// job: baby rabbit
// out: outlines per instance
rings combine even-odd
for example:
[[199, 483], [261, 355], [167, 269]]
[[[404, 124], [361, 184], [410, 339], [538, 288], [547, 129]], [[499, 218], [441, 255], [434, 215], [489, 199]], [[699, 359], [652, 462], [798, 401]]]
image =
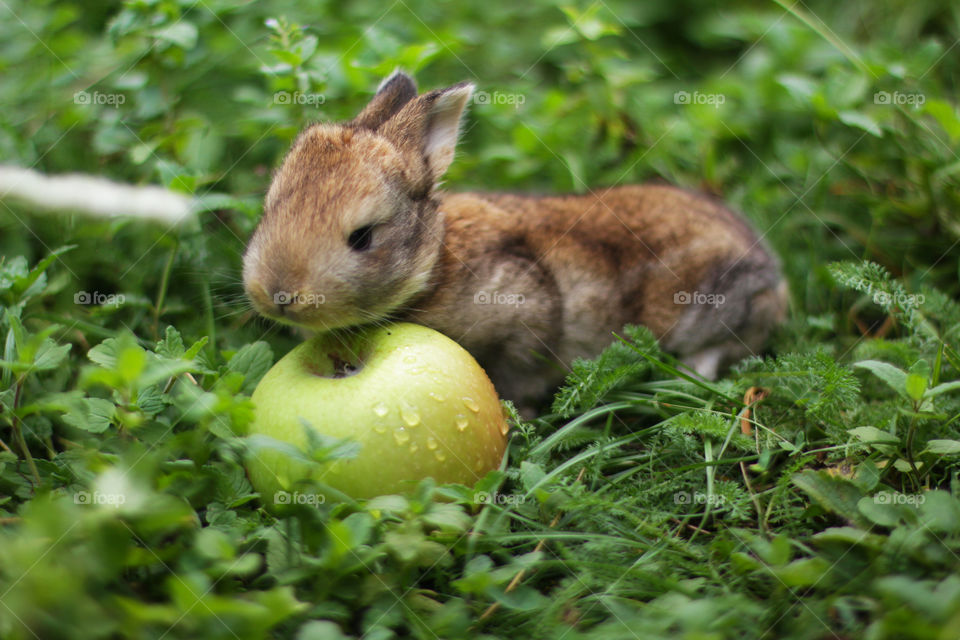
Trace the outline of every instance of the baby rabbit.
[[743, 219], [709, 198], [669, 186], [619, 186], [580, 195], [529, 196], [500, 193], [445, 193], [436, 186], [453, 159], [460, 121], [475, 86], [465, 83], [419, 95], [412, 77], [398, 71], [383, 81], [373, 99], [352, 122], [310, 125], [299, 135], [268, 189], [263, 215], [242, 260], [244, 287], [256, 310], [271, 319], [315, 331], [327, 331], [399, 318], [429, 326], [458, 341], [478, 359], [502, 395], [529, 409], [546, 399], [574, 358], [596, 355], [626, 323], [647, 325], [664, 345], [704, 377], [714, 378], [723, 367], [761, 349], [772, 328], [785, 316], [787, 294], [777, 261]]

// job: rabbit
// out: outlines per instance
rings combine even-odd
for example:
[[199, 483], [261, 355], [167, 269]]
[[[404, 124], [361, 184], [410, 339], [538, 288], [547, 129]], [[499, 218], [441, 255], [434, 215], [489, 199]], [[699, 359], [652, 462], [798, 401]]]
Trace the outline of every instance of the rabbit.
[[531, 196], [502, 193], [446, 193], [437, 185], [454, 158], [461, 120], [475, 86], [465, 82], [419, 95], [414, 80], [400, 69], [384, 80], [367, 106], [351, 122], [311, 124], [299, 134], [267, 190], [263, 215], [243, 255], [244, 292], [259, 313], [278, 322], [322, 332], [393, 320], [412, 321], [437, 330], [462, 344], [483, 366], [501, 396], [528, 410], [547, 400], [575, 358], [597, 355], [625, 324], [645, 324], [666, 348], [701, 376], [713, 380], [731, 364], [762, 349], [772, 329], [785, 318], [788, 294], [778, 261], [744, 219], [704, 195], [665, 185], [614, 186], [582, 195]]

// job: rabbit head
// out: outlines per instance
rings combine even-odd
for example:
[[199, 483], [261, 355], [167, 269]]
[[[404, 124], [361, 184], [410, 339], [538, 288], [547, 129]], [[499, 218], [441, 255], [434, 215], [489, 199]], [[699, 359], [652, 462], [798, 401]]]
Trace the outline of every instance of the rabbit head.
[[474, 86], [464, 83], [418, 96], [413, 79], [399, 71], [384, 80], [373, 99], [354, 120], [344, 123], [311, 125], [300, 133], [273, 179], [265, 199], [264, 214], [247, 247], [243, 260], [244, 288], [256, 311], [277, 321], [322, 331], [378, 321], [395, 311], [427, 287], [443, 242], [443, 221], [434, 189], [453, 159], [461, 118]]

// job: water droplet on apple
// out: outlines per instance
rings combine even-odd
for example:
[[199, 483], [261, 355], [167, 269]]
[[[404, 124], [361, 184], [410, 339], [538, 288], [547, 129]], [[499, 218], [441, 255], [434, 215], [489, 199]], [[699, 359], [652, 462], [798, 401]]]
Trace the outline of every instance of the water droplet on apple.
[[480, 407], [476, 401], [472, 398], [468, 396], [464, 396], [462, 399], [464, 405], [471, 411], [475, 413], [479, 412]]
[[389, 413], [389, 409], [383, 402], [379, 402], [373, 406], [373, 412], [379, 417], [385, 417]]
[[408, 364], [412, 364], [416, 362], [417, 358], [413, 355], [408, 355], [403, 358], [404, 362]]
[[374, 430], [378, 433], [382, 434], [386, 432], [386, 428], [384, 425], [380, 424], [376, 424], [375, 426], [374, 424]]
[[501, 435], [506, 436], [509, 430], [509, 426], [506, 422], [502, 422], [500, 428]]
[[469, 419], [463, 414], [457, 414], [455, 417], [455, 422], [457, 429], [461, 432], [465, 431], [469, 425]]
[[408, 407], [403, 407], [401, 410], [401, 416], [403, 420], [408, 426], [413, 427], [417, 426], [420, 422], [421, 419], [419, 413], [415, 409]]
[[482, 457], [478, 456], [475, 463], [474, 468], [475, 472], [480, 473], [484, 467]]
[[432, 391], [427, 394], [434, 400], [438, 402], [444, 402], [446, 398], [442, 395]]
[[416, 443], [411, 443], [409, 450], [410, 453], [413, 454], [417, 452], [419, 447]]
[[442, 451], [438, 450], [434, 452], [435, 459], [440, 462], [445, 462], [446, 458], [445, 454]]
[[433, 436], [427, 438], [426, 444], [427, 448], [431, 450], [436, 450], [438, 447], [438, 442]]
[[397, 444], [402, 446], [403, 445], [410, 441], [410, 435], [405, 429], [401, 428], [394, 431], [394, 438]]
[[409, 375], [418, 375], [422, 374], [425, 370], [425, 367], [421, 366], [416, 366], [418, 367], [413, 367], [408, 370]]

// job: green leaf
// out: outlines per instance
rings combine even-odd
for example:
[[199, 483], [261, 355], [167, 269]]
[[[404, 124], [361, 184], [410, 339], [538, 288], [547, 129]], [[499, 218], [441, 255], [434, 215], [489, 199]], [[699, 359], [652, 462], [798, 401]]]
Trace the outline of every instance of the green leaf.
[[489, 472], [474, 485], [474, 491], [479, 494], [487, 494], [498, 489], [502, 484], [507, 476], [504, 472], [497, 470], [493, 470]]
[[460, 505], [436, 503], [431, 508], [423, 517], [425, 523], [440, 530], [445, 532], [462, 533], [468, 530], [473, 522], [472, 518], [465, 513]]
[[955, 143], [960, 139], [960, 117], [958, 113], [956, 105], [944, 100], [933, 99], [928, 101], [923, 108], [925, 112], [933, 116], [944, 130], [947, 132], [952, 142]]
[[896, 391], [899, 395], [906, 396], [907, 374], [906, 372], [888, 363], [874, 360], [866, 360], [854, 363], [854, 367], [865, 369], [869, 371], [885, 382], [889, 386]]
[[29, 273], [27, 259], [22, 256], [16, 256], [10, 259], [0, 262], [0, 292], [5, 292], [14, 288], [17, 283], [23, 281], [27, 278]]
[[920, 359], [914, 363], [911, 367], [906, 379], [905, 388], [908, 396], [916, 402], [920, 402], [923, 398], [929, 384], [930, 372], [929, 365], [925, 359]]
[[256, 622], [264, 628], [270, 628], [279, 622], [295, 615], [301, 615], [309, 608], [308, 604], [298, 601], [293, 586], [282, 586], [267, 590], [254, 590], [249, 593], [257, 606], [249, 607], [242, 600], [228, 601], [235, 604], [231, 613], [247, 610], [254, 612], [264, 618]]
[[358, 512], [348, 515], [342, 522], [350, 533], [355, 548], [369, 543], [370, 539], [374, 534], [374, 529], [375, 523], [373, 518], [369, 513], [363, 512]]
[[877, 137], [883, 137], [883, 131], [875, 120], [863, 112], [855, 111], [843, 111], [838, 114], [840, 121], [847, 125], [861, 129]]
[[44, 336], [54, 331], [57, 327], [52, 327], [39, 334], [31, 336], [21, 348], [16, 361], [0, 360], [0, 368], [16, 373], [27, 373], [35, 371], [42, 371], [55, 369], [59, 367], [71, 349], [72, 345], [58, 345], [50, 338]]
[[169, 402], [158, 385], [150, 385], [139, 390], [136, 399], [136, 404], [139, 409], [149, 416], [154, 416], [165, 408]]
[[812, 78], [794, 73], [782, 73], [776, 76], [777, 82], [787, 90], [793, 98], [804, 103], [808, 103], [819, 87], [819, 83]]
[[[17, 335], [20, 324], [16, 316], [10, 314], [9, 308], [4, 315], [7, 320], [10, 324], [10, 329], [7, 331], [2, 358], [0, 361], [0, 387], [10, 387], [12, 379], [12, 366], [16, 359], [17, 347]], [[8, 366], [3, 363], [10, 363]]]
[[205, 336], [195, 342], [183, 355], [183, 359], [190, 360], [196, 359], [201, 350], [209, 342], [209, 337]]
[[117, 360], [117, 353], [120, 343], [117, 338], [109, 338], [89, 349], [87, 353], [88, 359], [104, 368], [113, 370], [116, 366]]
[[623, 330], [630, 343], [617, 338], [593, 360], [577, 359], [572, 363], [571, 372], [567, 375], [564, 387], [558, 392], [553, 403], [553, 411], [565, 417], [589, 410], [601, 402], [609, 393], [626, 385], [635, 380], [643, 380], [649, 373], [651, 366], [641, 353], [651, 353], [655, 356], [660, 354], [656, 339], [646, 327], [627, 325]]
[[194, 540], [194, 548], [201, 556], [211, 560], [227, 560], [232, 559], [236, 555], [234, 547], [227, 535], [223, 531], [210, 527], [206, 527], [200, 531]]
[[251, 394], [260, 380], [273, 364], [273, 353], [268, 343], [260, 341], [243, 346], [227, 363], [227, 371], [240, 373], [244, 376], [243, 393]]
[[116, 415], [116, 405], [111, 401], [99, 398], [82, 398], [62, 417], [65, 423], [92, 433], [102, 433], [108, 429]]
[[942, 455], [956, 455], [960, 454], [960, 441], [951, 439], [933, 439], [928, 441], [927, 442], [925, 451], [935, 454]]
[[187, 371], [196, 371], [197, 367], [196, 363], [190, 360], [170, 360], [161, 358], [150, 352], [145, 352], [146, 358], [146, 365], [139, 376], [136, 380], [137, 385], [144, 387], [160, 383], [164, 383], [169, 379]]
[[862, 525], [866, 525], [863, 515], [859, 512], [858, 503], [863, 494], [859, 488], [852, 482], [843, 478], [832, 476], [824, 471], [807, 470], [792, 476], [793, 483], [812, 497], [818, 503], [829, 511]]
[[859, 440], [869, 445], [876, 450], [889, 454], [895, 452], [895, 445], [899, 445], [899, 438], [888, 432], [872, 426], [862, 426], [847, 430], [850, 434]]
[[46, 272], [50, 265], [61, 256], [77, 247], [79, 245], [66, 245], [55, 250], [37, 264], [29, 273], [26, 277], [15, 284], [14, 289], [20, 294], [23, 299], [29, 298], [39, 293], [45, 285], [46, 276]]
[[919, 402], [923, 399], [927, 388], [928, 382], [928, 378], [910, 372], [907, 376], [905, 383], [905, 389], [908, 396], [914, 401]]
[[879, 551], [888, 540], [887, 536], [882, 536], [859, 528], [851, 527], [833, 527], [825, 530], [813, 536], [815, 541], [819, 544], [841, 544], [846, 546], [861, 545]]
[[164, 338], [158, 342], [154, 351], [159, 355], [171, 358], [181, 358], [185, 353], [185, 348], [180, 332], [172, 326], [167, 326]]
[[862, 514], [868, 518], [874, 524], [885, 527], [892, 528], [896, 526], [901, 522], [903, 505], [894, 503], [892, 498], [893, 494], [888, 491], [883, 491], [874, 496], [864, 496], [858, 503], [858, 508]]
[[362, 448], [362, 444], [351, 438], [338, 438], [326, 435], [317, 430], [304, 418], [298, 417], [307, 441], [308, 456], [316, 462], [326, 462], [341, 459], [351, 459], [356, 458]]
[[935, 338], [935, 334], [923, 320], [919, 308], [924, 296], [910, 295], [900, 282], [892, 279], [888, 271], [880, 265], [869, 261], [855, 262], [844, 262], [832, 263], [828, 266], [829, 272], [840, 285], [870, 295], [873, 302], [900, 320], [910, 329]]
[[195, 47], [198, 39], [198, 30], [196, 26], [183, 18], [174, 23], [154, 30], [151, 34], [156, 38], [170, 42], [184, 49], [188, 50]]
[[899, 458], [894, 461], [893, 465], [896, 470], [902, 473], [911, 473], [913, 470], [913, 468], [908, 461], [902, 458]]
[[296, 640], [350, 640], [351, 636], [345, 635], [336, 623], [325, 620], [314, 620], [306, 623], [299, 629], [296, 636]]
[[950, 382], [942, 383], [927, 390], [923, 397], [927, 398], [933, 397], [960, 389], [960, 380]]
[[255, 456], [262, 451], [273, 451], [284, 454], [294, 460], [306, 463], [314, 463], [314, 461], [309, 457], [299, 448], [291, 444], [260, 434], [254, 434], [244, 438], [250, 454]]
[[783, 535], [775, 535], [769, 540], [752, 532], [739, 529], [738, 537], [749, 545], [752, 551], [767, 565], [775, 567], [785, 566], [791, 560], [793, 553], [789, 538]]
[[869, 492], [874, 490], [880, 482], [881, 476], [879, 469], [872, 459], [868, 458], [857, 464], [856, 472], [853, 481], [864, 491]]
[[517, 611], [531, 611], [541, 609], [550, 601], [545, 596], [534, 589], [526, 585], [509, 592], [499, 589], [491, 589], [490, 593], [500, 604], [509, 609]]
[[755, 368], [759, 369], [757, 376], [769, 376], [770, 382], [776, 384], [775, 395], [788, 399], [808, 415], [819, 420], [834, 423], [843, 411], [859, 400], [859, 382], [855, 373], [850, 367], [837, 361], [836, 356], [823, 346], [818, 346], [811, 352], [779, 354], [774, 361], [747, 361], [746, 371]]
[[367, 507], [368, 511], [380, 511], [390, 513], [398, 514], [407, 512], [410, 507], [410, 503], [404, 496], [396, 495], [384, 495], [373, 498], [367, 502]]
[[942, 534], [954, 535], [960, 532], [960, 500], [946, 491], [936, 490], [923, 493], [916, 496], [920, 515], [920, 525], [928, 530]]
[[303, 61], [300, 55], [296, 52], [289, 51], [282, 49], [270, 49], [269, 52], [277, 58], [291, 67], [297, 67], [301, 65]]
[[736, 448], [742, 451], [749, 451], [753, 449], [754, 445], [752, 440], [741, 433], [738, 423], [728, 415], [721, 415], [715, 411], [699, 410], [682, 412], [661, 423], [661, 428], [666, 432], [673, 432], [698, 435], [709, 438], [718, 443], [728, 442]]
[[69, 344], [63, 345], [58, 345], [51, 339], [47, 338], [41, 345], [34, 358], [33, 369], [38, 370], [50, 370], [59, 367], [73, 346]]
[[125, 382], [131, 383], [137, 380], [146, 367], [147, 354], [143, 348], [133, 343], [125, 345], [118, 353], [115, 364], [115, 368]]
[[829, 573], [831, 566], [825, 559], [817, 557], [798, 559], [785, 566], [771, 569], [776, 576], [788, 587], [809, 587], [816, 585], [822, 588], [828, 588], [828, 583], [825, 579]]
[[536, 486], [542, 481], [546, 474], [542, 467], [539, 465], [525, 460], [521, 463], [520, 472], [521, 481], [524, 489], [529, 490]]

